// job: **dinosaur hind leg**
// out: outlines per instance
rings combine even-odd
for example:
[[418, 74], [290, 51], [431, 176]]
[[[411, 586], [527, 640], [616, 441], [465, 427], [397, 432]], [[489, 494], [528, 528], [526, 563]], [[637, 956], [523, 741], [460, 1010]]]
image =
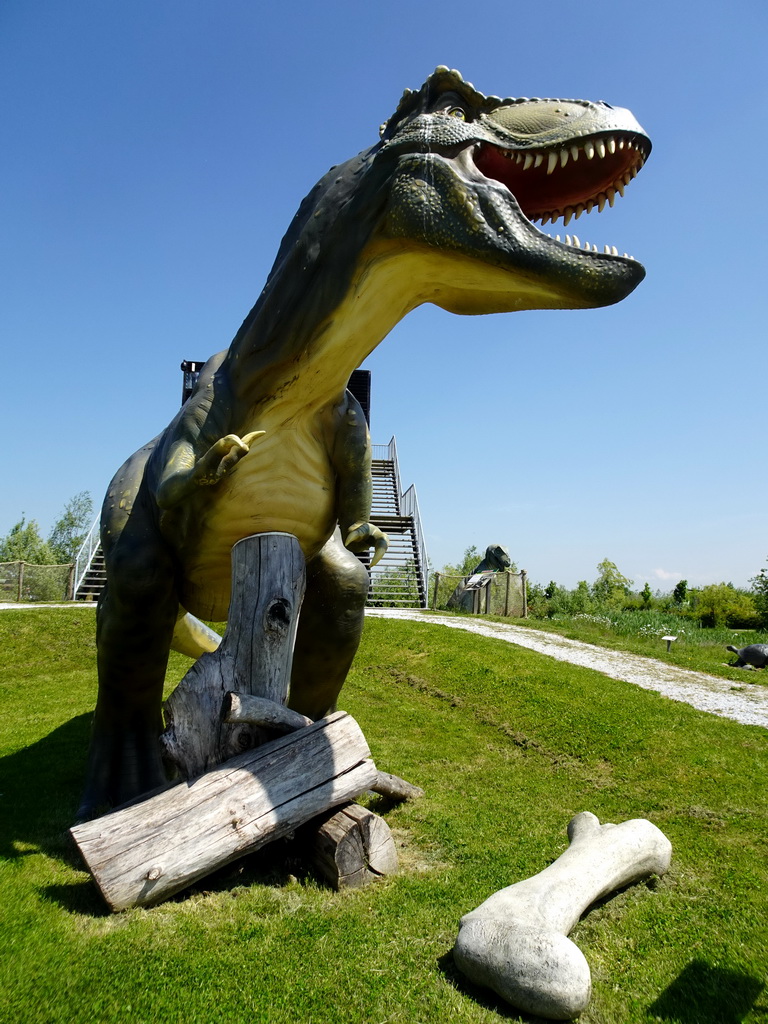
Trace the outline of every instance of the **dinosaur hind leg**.
[[159, 737], [162, 730], [162, 694], [170, 645], [178, 610], [171, 559], [159, 539], [142, 530], [132, 531], [129, 524], [106, 556], [108, 582], [99, 604], [97, 620], [97, 650], [99, 689], [93, 724], [84, 792], [78, 816], [81, 820], [95, 815], [99, 810], [126, 802], [166, 782], [161, 756]]
[[368, 573], [359, 560], [343, 546], [338, 530], [321, 551], [307, 566], [307, 585], [298, 625], [288, 703], [291, 708], [317, 720], [334, 707], [358, 647], [364, 623], [364, 611], [368, 588]]

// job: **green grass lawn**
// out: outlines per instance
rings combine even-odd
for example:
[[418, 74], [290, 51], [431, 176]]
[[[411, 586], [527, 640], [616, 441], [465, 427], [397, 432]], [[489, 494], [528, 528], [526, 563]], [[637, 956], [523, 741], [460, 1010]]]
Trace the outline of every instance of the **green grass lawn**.
[[[371, 619], [340, 704], [360, 721], [378, 765], [424, 787], [425, 799], [393, 809], [373, 800], [396, 834], [403, 871], [366, 889], [338, 894], [323, 888], [306, 872], [295, 845], [283, 844], [235, 864], [163, 906], [109, 915], [67, 838], [81, 786], [95, 683], [92, 610], [3, 611], [0, 620], [3, 669], [0, 678], [0, 918], [4, 943], [0, 964], [0, 1019], [4, 1022], [268, 1022], [272, 1024], [434, 1024], [523, 1020], [493, 997], [461, 981], [450, 958], [459, 917], [498, 889], [543, 869], [565, 849], [567, 822], [576, 811], [591, 810], [604, 822], [647, 816], [673, 842], [673, 867], [664, 878], [628, 889], [594, 909], [572, 933], [592, 968], [594, 995], [581, 1021], [617, 1024], [656, 1021], [704, 1024], [768, 1021], [768, 858], [768, 731], [710, 716], [660, 696], [498, 641], [424, 624]], [[175, 655], [168, 674], [171, 687], [190, 663]]]

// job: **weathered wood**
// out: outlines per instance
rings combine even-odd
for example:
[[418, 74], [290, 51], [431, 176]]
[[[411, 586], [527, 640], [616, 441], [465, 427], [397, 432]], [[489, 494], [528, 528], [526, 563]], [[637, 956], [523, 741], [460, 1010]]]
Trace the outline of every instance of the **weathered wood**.
[[425, 795], [425, 791], [421, 788], [408, 782], [400, 777], [379, 770], [376, 782], [371, 788], [373, 792], [387, 797], [395, 801], [403, 802], [408, 800], [417, 799]]
[[234, 545], [232, 552], [232, 594], [226, 632], [216, 652], [203, 654], [186, 674], [165, 705], [167, 727], [162, 739], [166, 755], [176, 766], [183, 777], [189, 779], [268, 738], [245, 721], [232, 725], [223, 722], [221, 713], [224, 695], [230, 691], [257, 696], [281, 705], [285, 702], [289, 683], [294, 641], [305, 583], [305, 563], [298, 541], [292, 534], [266, 533], [245, 538]]
[[389, 827], [383, 819], [368, 809], [353, 803], [343, 807], [318, 824], [313, 834], [310, 850], [314, 866], [327, 882], [337, 889], [363, 886], [380, 877], [395, 873], [398, 868], [397, 852]]
[[[370, 788], [378, 776], [365, 739], [356, 721], [342, 711], [302, 729], [243, 753], [190, 782], [184, 782], [90, 822], [75, 826], [70, 831], [107, 904], [114, 910], [160, 902], [223, 865], [285, 835], [325, 811], [346, 802]], [[380, 860], [377, 850], [381, 844], [372, 831], [367, 842], [377, 864]]]
[[223, 721], [228, 724], [245, 723], [283, 733], [306, 727], [312, 724], [313, 720], [284, 706], [263, 698], [234, 692], [225, 693], [222, 710]]

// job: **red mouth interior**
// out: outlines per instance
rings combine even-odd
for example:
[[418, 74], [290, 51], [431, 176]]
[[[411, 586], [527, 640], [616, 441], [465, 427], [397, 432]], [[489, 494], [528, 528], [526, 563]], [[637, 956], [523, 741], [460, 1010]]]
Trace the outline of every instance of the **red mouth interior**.
[[544, 153], [543, 163], [523, 171], [523, 165], [506, 156], [504, 151], [490, 144], [483, 144], [474, 154], [475, 166], [487, 177], [503, 183], [512, 193], [526, 216], [530, 218], [596, 200], [600, 194], [622, 182], [628, 171], [642, 163], [642, 156], [633, 148], [618, 149], [612, 154], [606, 152], [605, 157], [588, 159], [582, 148], [583, 141], [579, 140], [580, 151], [576, 162], [570, 156], [564, 167], [559, 161], [551, 173], [547, 175], [548, 153]]

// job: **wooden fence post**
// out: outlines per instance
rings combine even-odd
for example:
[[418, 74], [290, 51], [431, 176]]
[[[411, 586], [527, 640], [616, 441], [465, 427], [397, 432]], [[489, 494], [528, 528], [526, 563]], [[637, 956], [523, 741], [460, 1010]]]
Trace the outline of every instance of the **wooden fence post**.
[[528, 615], [527, 602], [527, 570], [521, 570], [522, 605], [522, 617], [526, 619]]
[[437, 605], [438, 591], [440, 576], [440, 572], [434, 572], [434, 583], [433, 596], [432, 609], [436, 610]]

